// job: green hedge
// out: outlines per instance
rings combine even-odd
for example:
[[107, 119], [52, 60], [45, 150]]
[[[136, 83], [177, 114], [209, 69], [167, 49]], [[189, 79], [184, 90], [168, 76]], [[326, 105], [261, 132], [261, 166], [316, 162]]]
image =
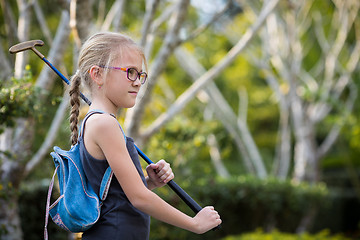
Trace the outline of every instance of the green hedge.
[[350, 238], [347, 238], [341, 234], [331, 235], [329, 230], [324, 230], [316, 234], [312, 234], [306, 233], [297, 235], [293, 234], [286, 233], [282, 233], [276, 230], [269, 233], [265, 233], [261, 230], [257, 230], [256, 232], [243, 234], [239, 236], [229, 236], [222, 239], [223, 240], [265, 240], [263, 239], [270, 240], [350, 240]]
[[[36, 240], [43, 239], [44, 233], [47, 194], [49, 181], [46, 180], [41, 182], [34, 184], [27, 185], [26, 188], [22, 188], [19, 199], [20, 211], [24, 240]], [[69, 234], [68, 232], [62, 230], [52, 222], [51, 218], [49, 215], [48, 230], [49, 239], [56, 240], [62, 240], [66, 239]], [[51, 203], [55, 201], [53, 197]]]
[[[202, 179], [196, 182], [190, 181], [180, 184], [201, 206], [214, 205], [222, 217], [223, 223], [220, 231], [212, 231], [200, 236], [175, 228], [165, 225], [156, 221], [152, 221], [151, 239], [155, 240], [176, 239], [218, 239], [225, 236], [254, 231], [257, 228], [269, 229], [276, 228], [281, 231], [290, 232], [294, 232], [299, 224], [303, 215], [313, 208], [318, 209], [325, 209], [331, 206], [331, 198], [328, 190], [324, 184], [309, 185], [304, 183], [300, 184], [295, 184], [289, 181], [282, 181], [271, 178], [265, 180], [261, 180], [251, 176], [241, 176], [230, 180], [218, 179]], [[162, 189], [159, 194], [174, 206], [183, 210], [192, 215], [192, 212], [173, 194], [167, 190]]]

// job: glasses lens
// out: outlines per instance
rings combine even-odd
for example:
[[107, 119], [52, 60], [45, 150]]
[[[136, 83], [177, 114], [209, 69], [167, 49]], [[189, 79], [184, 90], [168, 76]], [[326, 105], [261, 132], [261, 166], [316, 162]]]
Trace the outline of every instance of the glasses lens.
[[128, 70], [127, 68], [127, 72], [129, 80], [135, 81], [137, 79], [138, 75], [138, 74], [137, 70], [133, 68], [129, 68]]
[[147, 74], [143, 72], [140, 74], [140, 81], [143, 85], [144, 84], [147, 78]]

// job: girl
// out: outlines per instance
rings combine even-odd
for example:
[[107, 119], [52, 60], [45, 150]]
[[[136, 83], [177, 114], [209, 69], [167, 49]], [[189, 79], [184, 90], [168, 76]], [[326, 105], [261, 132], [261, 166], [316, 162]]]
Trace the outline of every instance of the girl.
[[[72, 106], [70, 119], [72, 134], [72, 145], [79, 141], [81, 156], [85, 172], [94, 190], [99, 192], [101, 179], [106, 169], [110, 164], [115, 176], [112, 180], [107, 197], [102, 206], [99, 221], [91, 228], [83, 234], [83, 239], [110, 240], [123, 239], [127, 240], [134, 239], [144, 240], [149, 238], [149, 215], [162, 221], [198, 234], [203, 233], [221, 224], [220, 215], [211, 207], [204, 207], [196, 216], [192, 218], [172, 207], [150, 190], [163, 186], [174, 177], [173, 173], [168, 163], [162, 160], [154, 164], [149, 165], [146, 169], [148, 176], [144, 177], [132, 138], [124, 137], [122, 130], [115, 117], [120, 108], [129, 108], [133, 107], [141, 85], [146, 81], [147, 75], [142, 67], [146, 65], [145, 57], [141, 49], [128, 37], [121, 34], [104, 32], [96, 34], [89, 38], [84, 44], [80, 52], [78, 62], [78, 69], [72, 79], [70, 92]], [[89, 87], [92, 97], [92, 101], [86, 122], [84, 126], [83, 133], [78, 140], [78, 130], [77, 128], [80, 102], [79, 97], [79, 87], [82, 81]]]

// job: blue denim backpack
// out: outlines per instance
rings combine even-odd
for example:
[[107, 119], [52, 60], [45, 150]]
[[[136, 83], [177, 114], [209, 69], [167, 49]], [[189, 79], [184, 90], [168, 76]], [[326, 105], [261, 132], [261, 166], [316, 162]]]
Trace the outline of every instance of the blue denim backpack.
[[[47, 227], [49, 214], [50, 215], [54, 223], [60, 227], [70, 232], [81, 232], [85, 231], [95, 224], [99, 218], [102, 203], [106, 198], [110, 184], [114, 172], [108, 167], [102, 179], [100, 187], [100, 196], [98, 196], [92, 188], [86, 177], [81, 161], [80, 157], [79, 142], [68, 151], [63, 150], [55, 145], [54, 152], [50, 152], [55, 165], [55, 170], [51, 181], [49, 185], [46, 208], [46, 213], [44, 235], [45, 240], [48, 239]], [[60, 192], [60, 196], [54, 203], [50, 205], [50, 200], [54, 183], [54, 179], [56, 174], [58, 175], [58, 179]], [[95, 113], [105, 113], [101, 111], [88, 112], [81, 125], [79, 139], [81, 136], [83, 127], [88, 117]], [[126, 141], [125, 134], [124, 137]]]

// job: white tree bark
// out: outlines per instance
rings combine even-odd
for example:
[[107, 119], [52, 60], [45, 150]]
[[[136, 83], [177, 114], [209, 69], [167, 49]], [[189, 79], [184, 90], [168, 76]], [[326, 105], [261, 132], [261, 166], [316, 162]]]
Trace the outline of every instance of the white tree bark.
[[0, 45], [0, 68], [3, 70], [0, 73], [0, 79], [6, 81], [11, 77], [12, 73], [12, 68], [8, 59], [4, 53], [4, 50], [1, 44]]
[[147, 40], [148, 34], [151, 29], [151, 26], [157, 9], [160, 1], [158, 0], [150, 0], [152, 1], [147, 1], [146, 8], [146, 12], [144, 17], [143, 24], [141, 31], [141, 37], [140, 46], [145, 47]]
[[[332, 126], [323, 142], [317, 143], [317, 128], [334, 109], [334, 105], [329, 102], [338, 102], [343, 106], [344, 112], [341, 117], [345, 120], [353, 108], [357, 93], [356, 88], [353, 87], [352, 73], [354, 72], [354, 67], [359, 61], [359, 45], [358, 40], [345, 62], [340, 63], [339, 57], [343, 50], [350, 30], [354, 25], [355, 17], [358, 12], [360, 3], [356, 1], [336, 1], [331, 31], [325, 36], [322, 21], [322, 16], [318, 13], [311, 13], [314, 19], [318, 41], [323, 55], [314, 67], [313, 71], [307, 73], [302, 64], [304, 54], [309, 50], [301, 41], [306, 33], [311, 23], [309, 13], [313, 1], [296, 2], [292, 8], [284, 9], [271, 15], [267, 20], [266, 31], [262, 36], [264, 56], [256, 63], [264, 70], [268, 84], [273, 90], [278, 99], [280, 112], [279, 134], [281, 140], [278, 149], [280, 153], [276, 160], [278, 166], [285, 165], [283, 169], [277, 167], [278, 174], [284, 178], [287, 171], [290, 157], [288, 144], [290, 139], [289, 130], [289, 121], [291, 116], [291, 128], [294, 134], [294, 167], [293, 178], [297, 181], [309, 180], [315, 182], [318, 178], [319, 161], [333, 146], [345, 121], [339, 121]], [[320, 95], [318, 99], [311, 101], [305, 99], [301, 93], [305, 90], [314, 95]], [[276, 74], [272, 72], [272, 68], [276, 68]], [[346, 90], [349, 94], [343, 94]], [[285, 87], [289, 89], [284, 91]]]
[[146, 83], [144, 87], [141, 88], [138, 99], [140, 99], [135, 106], [127, 111], [125, 122], [125, 126], [129, 135], [137, 139], [138, 144], [141, 146], [142, 139], [138, 139], [139, 133], [139, 127], [143, 117], [145, 107], [149, 104], [151, 97], [152, 92], [158, 80], [157, 76], [161, 74], [165, 70], [166, 63], [170, 56], [178, 45], [180, 41], [179, 40], [179, 32], [181, 28], [185, 18], [190, 1], [188, 0], [179, 0], [177, 11], [175, 11], [169, 22], [169, 27], [165, 37], [164, 42], [159, 51], [153, 62], [149, 71], [149, 78]]
[[7, 0], [0, 0], [0, 3], [4, 18], [5, 26], [5, 30], [7, 37], [9, 45], [8, 47], [9, 47], [17, 43], [18, 42], [18, 38], [17, 33], [18, 32], [17, 27], [18, 29], [16, 22], [14, 14], [12, 9], [11, 6]]
[[32, 0], [32, 5], [34, 9], [35, 15], [37, 19], [41, 29], [48, 44], [52, 45], [52, 40], [53, 42], [52, 36], [46, 21], [45, 17], [41, 8], [38, 2], [38, 0]]
[[[206, 85], [204, 90], [200, 92], [208, 96], [205, 104], [210, 104], [216, 117], [220, 120], [228, 132], [233, 138], [239, 151], [243, 158], [245, 166], [248, 172], [255, 174], [261, 178], [267, 177], [267, 173], [258, 149], [247, 127], [247, 123], [241, 120], [244, 118], [237, 117], [229, 104], [218, 89], [215, 83], [211, 82]], [[191, 76], [194, 81], [206, 72], [203, 66], [183, 48], [179, 48], [174, 52], [177, 58], [180, 66]]]
[[116, 0], [112, 6], [105, 19], [103, 23], [102, 22], [101, 30], [104, 31], [109, 31], [112, 23], [114, 27], [113, 31], [119, 31], [120, 23], [121, 25], [121, 20], [123, 13], [125, 4], [125, 0]]
[[24, 177], [25, 177], [36, 167], [37, 167], [44, 157], [46, 155], [49, 153], [49, 150], [53, 144], [56, 138], [57, 134], [62, 122], [63, 122], [65, 116], [67, 115], [66, 112], [68, 110], [69, 102], [69, 95], [67, 91], [65, 91], [63, 96], [62, 101], [57, 110], [53, 120], [50, 127], [48, 131], [45, 139], [41, 146], [37, 151], [32, 157], [30, 161], [26, 164], [24, 173]]
[[[70, 32], [69, 22], [70, 20], [69, 14], [67, 10], [63, 10], [61, 15], [61, 19], [58, 27], [56, 35], [51, 48], [49, 54], [47, 58], [55, 67], [59, 66], [63, 58], [63, 55], [67, 46]], [[47, 91], [50, 91], [57, 76], [51, 68], [50, 68], [45, 64], [36, 82], [36, 86], [41, 88]]]
[[[31, 20], [30, 17], [30, 10], [29, 6], [30, 6], [26, 0], [17, 0], [19, 12], [17, 35], [20, 42], [26, 41], [28, 40], [29, 32], [29, 28]], [[23, 51], [25, 52], [21, 52], [16, 55], [15, 64], [15, 70], [14, 77], [16, 78], [20, 78], [23, 76], [25, 68], [26, 60], [28, 54], [27, 51]]]
[[207, 143], [210, 149], [210, 156], [213, 164], [218, 175], [222, 177], [223, 178], [228, 178], [231, 176], [230, 175], [222, 161], [221, 156], [221, 155], [217, 142], [216, 138], [214, 134], [210, 134], [207, 138]]
[[142, 137], [147, 138], [156, 132], [167, 122], [185, 107], [187, 103], [195, 97], [198, 92], [222, 72], [229, 64], [233, 62], [236, 58], [247, 45], [255, 35], [264, 22], [267, 17], [275, 7], [279, 0], [271, 0], [268, 4], [264, 5], [263, 9], [260, 14], [258, 18], [255, 22], [246, 32], [243, 36], [238, 42], [226, 55], [223, 59], [222, 59], [214, 66], [204, 74], [180, 96], [168, 110], [167, 112], [161, 115], [143, 132]]
[[[34, 119], [30, 118], [18, 118], [16, 121], [16, 127], [11, 129], [9, 127], [0, 137], [0, 141], [1, 151], [6, 151], [10, 153], [10, 157], [2, 156], [0, 174], [2, 186], [10, 186], [8, 194], [9, 199], [1, 199], [1, 207], [0, 226], [6, 230], [6, 234], [1, 235], [2, 239], [17, 240], [22, 239], [22, 235], [17, 202], [17, 196], [15, 193], [18, 189], [24, 175], [25, 166], [29, 156], [34, 136]], [[20, 11], [18, 31], [19, 41], [28, 40], [27, 35], [29, 31], [30, 22], [28, 10], [31, 5], [24, 1], [18, 1], [18, 6], [21, 10]], [[62, 48], [67, 42], [63, 35], [67, 32], [64, 28], [59, 27], [60, 31], [58, 31], [54, 44], [58, 44], [50, 52], [50, 60], [55, 64], [59, 61], [62, 56]], [[44, 69], [35, 85], [39, 87], [50, 91], [52, 79], [48, 74], [44, 74]], [[17, 78], [22, 76], [26, 60], [19, 52], [16, 56], [15, 73]], [[62, 20], [69, 19], [67, 14], [63, 12]], [[68, 25], [68, 21], [61, 26]]]

